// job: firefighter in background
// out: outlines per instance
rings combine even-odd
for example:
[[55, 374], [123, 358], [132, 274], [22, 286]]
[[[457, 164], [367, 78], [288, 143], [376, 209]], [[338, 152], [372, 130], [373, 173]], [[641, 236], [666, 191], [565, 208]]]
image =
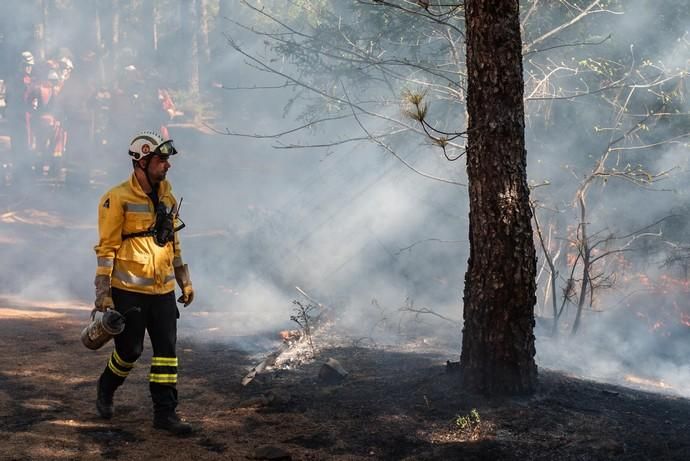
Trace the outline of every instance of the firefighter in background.
[[183, 114], [182, 112], [178, 111], [170, 93], [166, 88], [157, 88], [159, 105], [158, 112], [161, 132], [163, 136], [169, 136], [168, 128], [167, 124], [174, 119], [174, 118]]
[[128, 65], [121, 70], [121, 75], [111, 96], [111, 127], [116, 137], [118, 133], [130, 133], [133, 126], [139, 126], [143, 124], [154, 127], [165, 138], [169, 138], [168, 125], [176, 116], [184, 115], [177, 108], [169, 91], [159, 84], [161, 78], [155, 70], [142, 71], [133, 65]]
[[74, 65], [71, 59], [67, 57], [61, 57], [58, 64], [61, 87], [69, 80], [72, 74], [73, 68], [74, 70]]
[[137, 126], [152, 126], [155, 130], [157, 126], [145, 117], [151, 104], [151, 99], [145, 89], [146, 83], [133, 64], [122, 68], [111, 93], [110, 102], [109, 130], [111, 139], [117, 139], [135, 132]]
[[176, 280], [183, 293], [177, 301], [187, 306], [193, 301], [194, 293], [187, 265], [182, 262], [180, 243], [177, 233], [184, 225], [179, 219], [179, 208], [165, 175], [170, 167], [169, 158], [177, 152], [171, 140], [166, 140], [156, 132], [146, 131], [134, 137], [128, 149], [135, 169], [129, 179], [108, 191], [100, 200], [98, 216], [99, 242], [95, 247], [98, 265], [95, 278], [96, 294], [95, 307], [102, 311], [114, 308], [126, 317], [126, 329], [114, 339], [115, 348], [98, 382], [96, 407], [100, 416], [107, 419], [113, 417], [113, 397], [116, 390], [125, 380], [142, 352], [145, 330], [148, 330], [153, 350], [149, 379], [150, 392], [153, 402], [154, 415], [153, 426], [176, 435], [185, 435], [192, 431], [191, 426], [180, 419], [176, 412], [178, 397], [176, 388], [178, 360], [176, 354], [176, 337], [178, 312], [174, 292]]
[[29, 94], [33, 86], [33, 71], [35, 63], [34, 57], [32, 53], [28, 51], [23, 51], [21, 55], [20, 69], [18, 69], [18, 73], [11, 77], [7, 83], [7, 108], [6, 112], [9, 124], [12, 148], [15, 165], [20, 165], [25, 163], [30, 150], [29, 112], [31, 108], [29, 102]]
[[28, 96], [32, 110], [28, 113], [27, 120], [31, 148], [40, 160], [43, 173], [51, 172], [55, 175], [61, 167], [67, 141], [67, 135], [56, 112], [61, 86], [60, 76], [57, 71], [50, 66], [44, 68], [45, 78], [41, 78], [38, 84], [32, 87]]
[[22, 70], [20, 79], [18, 79], [21, 83], [20, 89], [22, 90], [21, 97], [26, 101], [26, 95], [30, 88], [32, 84], [33, 70], [35, 63], [34, 57], [31, 52], [27, 51], [21, 52], [22, 60]]

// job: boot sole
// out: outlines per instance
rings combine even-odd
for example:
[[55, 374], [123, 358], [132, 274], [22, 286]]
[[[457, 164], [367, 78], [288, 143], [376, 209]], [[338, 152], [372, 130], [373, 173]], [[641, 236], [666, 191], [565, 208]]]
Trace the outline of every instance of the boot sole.
[[161, 425], [154, 423], [153, 427], [160, 431], [164, 431], [171, 435], [181, 437], [190, 435], [194, 433], [194, 431], [191, 427], [187, 429], [177, 430]]

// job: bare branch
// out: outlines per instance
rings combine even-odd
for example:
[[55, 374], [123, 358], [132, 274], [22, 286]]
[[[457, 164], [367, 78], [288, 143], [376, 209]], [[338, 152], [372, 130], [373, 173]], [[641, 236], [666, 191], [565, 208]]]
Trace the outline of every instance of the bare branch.
[[460, 321], [447, 317], [432, 310], [426, 307], [418, 308], [407, 306], [399, 308], [399, 312], [410, 312], [419, 315], [430, 315], [435, 316], [441, 319], [452, 323], [456, 325], [460, 325]]
[[290, 87], [296, 85], [290, 82], [286, 82], [281, 85], [265, 85], [241, 86], [237, 86], [231, 87], [220, 84], [218, 88], [230, 91], [245, 90], [256, 90], [277, 89], [281, 89]]
[[224, 130], [217, 129], [207, 124], [203, 124], [207, 127], [218, 134], [241, 137], [248, 137], [264, 139], [279, 138], [289, 134], [297, 132], [304, 129], [311, 128], [316, 125], [322, 123], [335, 120], [339, 120], [352, 117], [349, 115], [340, 115], [342, 116], [337, 116], [318, 119], [301, 126], [288, 130], [271, 134], [257, 134], [232, 132], [227, 128]]
[[[360, 112], [367, 115], [385, 120], [420, 134], [424, 134], [424, 131], [414, 127], [394, 118], [378, 113], [367, 110], [362, 106], [330, 94], [318, 88], [316, 88], [269, 65], [242, 49], [230, 36], [226, 35], [226, 39], [231, 47], [262, 69], [286, 79], [305, 89], [323, 97], [331, 101], [355, 108]], [[450, 146], [461, 148], [462, 146], [449, 143]]]
[[429, 242], [450, 243], [466, 243], [462, 240], [444, 240], [436, 238], [429, 238], [427, 239], [419, 240], [406, 247], [402, 248], [392, 254], [398, 257], [402, 252], [411, 250], [411, 249], [420, 244]]
[[527, 12], [523, 18], [521, 22], [521, 29], [525, 30], [524, 29], [527, 22], [531, 16], [536, 10], [539, 3], [539, 0], [533, 0], [532, 4]]
[[681, 139], [685, 138], [690, 137], [690, 132], [660, 141], [654, 143], [636, 146], [622, 147], [611, 148], [610, 151], [635, 150], [640, 150], [647, 149], [660, 146], [662, 145], [676, 142]]
[[599, 41], [589, 42], [585, 41], [581, 42], [576, 42], [557, 45], [552, 46], [544, 48], [532, 50], [522, 54], [524, 57], [528, 56], [532, 54], [544, 52], [549, 51], [555, 49], [567, 47], [588, 46], [595, 46], [600, 45], [604, 43], [612, 38], [611, 34], [606, 36], [606, 37]]
[[[402, 163], [408, 168], [418, 174], [424, 177], [438, 181], [464, 187], [468, 186], [465, 184], [443, 178], [437, 177], [421, 172], [408, 163], [386, 144], [372, 136], [370, 132], [365, 127], [360, 120], [355, 111], [356, 106], [350, 104], [350, 108], [355, 119], [360, 127], [367, 135], [370, 139], [382, 147]], [[349, 101], [349, 97], [343, 86], [348, 103]]]
[[[461, 7], [461, 3], [450, 5], [452, 9], [449, 12], [441, 14], [433, 14], [428, 9], [424, 9], [425, 13], [415, 9], [406, 8], [400, 5], [384, 0], [371, 0], [371, 2], [364, 0], [358, 0], [359, 3], [370, 6], [385, 6], [400, 10], [406, 13], [422, 17], [433, 22], [446, 26], [452, 29], [464, 38], [465, 36], [464, 32], [456, 26], [449, 23], [448, 20], [455, 16], [455, 12]], [[410, 2], [404, 2], [416, 7], [417, 5]]]
[[606, 12], [613, 14], [622, 14], [603, 9], [591, 11], [596, 6], [598, 6], [601, 0], [595, 0], [578, 15], [569, 21], [553, 29], [532, 41], [532, 42], [523, 46], [523, 50], [530, 50], [535, 44], [539, 43], [571, 26], [575, 24], [590, 14]]

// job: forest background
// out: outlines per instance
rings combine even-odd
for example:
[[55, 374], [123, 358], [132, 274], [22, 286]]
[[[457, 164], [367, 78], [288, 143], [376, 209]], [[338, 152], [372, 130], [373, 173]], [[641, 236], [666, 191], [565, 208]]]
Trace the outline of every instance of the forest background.
[[[69, 53], [75, 64], [76, 99], [89, 102], [92, 125], [85, 148], [66, 151], [72, 165], [88, 165], [87, 181], [61, 203], [70, 215], [67, 238], [48, 233], [45, 246], [26, 249], [27, 244], [3, 247], [3, 259], [28, 270], [3, 274], [0, 282], [9, 291], [28, 298], [56, 292], [66, 299], [89, 299], [94, 229], [96, 199], [106, 186], [128, 173], [124, 150], [131, 127], [120, 127], [97, 95], [122, 89], [127, 66], [135, 66], [141, 90], [169, 89], [180, 113], [165, 122], [182, 151], [171, 172], [174, 186], [185, 198], [185, 220], [190, 223], [185, 248], [200, 293], [199, 304], [218, 316], [183, 318], [191, 334], [215, 338], [212, 330], [221, 321], [226, 334], [235, 339], [287, 326], [296, 285], [338, 310], [343, 328], [379, 343], [424, 340], [447, 350], [459, 351], [462, 282], [467, 260], [467, 194], [464, 169], [465, 87], [462, 9], [446, 3], [314, 0], [292, 1], [40, 1], [1, 5], [0, 77], [11, 78], [22, 50], [31, 50], [39, 61]], [[538, 250], [537, 360], [539, 365], [612, 381], [641, 382], [688, 396], [690, 312], [688, 301], [688, 107], [686, 81], [689, 63], [688, 13], [682, 1], [532, 1], [522, 3], [528, 162]], [[17, 181], [6, 188], [10, 205], [49, 199]], [[68, 250], [75, 257], [57, 273], [42, 262]], [[232, 339], [252, 349], [255, 340]]]

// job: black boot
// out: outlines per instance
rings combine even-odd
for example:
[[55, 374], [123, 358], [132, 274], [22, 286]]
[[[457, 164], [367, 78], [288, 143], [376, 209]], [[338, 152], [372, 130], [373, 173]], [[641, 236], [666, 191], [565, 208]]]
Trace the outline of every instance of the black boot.
[[99, 415], [105, 419], [111, 419], [113, 415], [113, 396], [118, 387], [123, 384], [125, 378], [115, 375], [107, 365], [99, 378], [97, 385], [97, 393], [96, 408]]
[[153, 424], [154, 428], [167, 431], [176, 436], [182, 436], [190, 434], [193, 432], [191, 425], [181, 420], [177, 414], [173, 411], [158, 413], [155, 414]]
[[111, 419], [113, 415], [113, 396], [114, 392], [109, 390], [107, 386], [102, 383], [102, 378], [98, 380], [97, 389], [97, 396], [96, 405], [97, 411], [100, 417], [106, 419]]

